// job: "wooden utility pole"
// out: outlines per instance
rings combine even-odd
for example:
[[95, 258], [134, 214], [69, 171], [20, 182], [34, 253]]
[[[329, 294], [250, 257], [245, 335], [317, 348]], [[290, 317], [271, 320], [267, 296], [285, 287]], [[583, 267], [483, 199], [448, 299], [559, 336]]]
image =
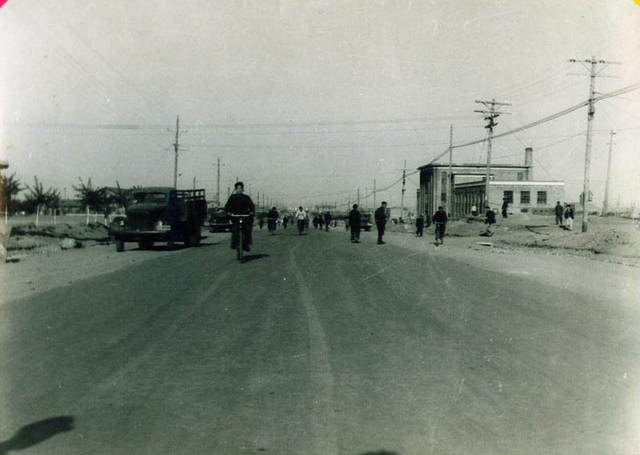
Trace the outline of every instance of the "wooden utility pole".
[[493, 132], [493, 128], [499, 124], [495, 120], [500, 114], [508, 114], [505, 112], [500, 112], [496, 110], [496, 106], [507, 106], [511, 105], [510, 103], [498, 102], [493, 99], [490, 101], [475, 100], [475, 102], [483, 105], [489, 110], [476, 110], [474, 111], [485, 115], [484, 119], [488, 122], [485, 127], [488, 131], [487, 160], [485, 183], [485, 205], [490, 206], [489, 195], [490, 185], [491, 165], [492, 144]]
[[178, 166], [179, 141], [179, 116], [177, 116], [176, 122], [176, 126], [174, 148], [174, 179], [173, 186], [177, 189]]
[[454, 126], [450, 125], [450, 130], [449, 153], [449, 163], [447, 184], [446, 195], [447, 193], [446, 206], [446, 210], [449, 217], [451, 214], [453, 207], [452, 180], [453, 182], [452, 167], [452, 161], [453, 139], [453, 127]]
[[217, 161], [217, 178], [216, 191], [216, 195], [217, 205], [220, 206], [220, 159], [218, 156]]
[[[610, 64], [619, 64], [619, 62], [610, 62], [603, 60], [597, 60], [594, 56], [590, 59], [579, 60], [570, 58], [569, 62], [574, 63], [579, 63], [589, 70], [590, 83], [589, 87], [588, 110], [588, 118], [586, 139], [584, 175], [582, 206], [582, 232], [588, 232], [588, 203], [590, 191], [590, 178], [591, 146], [592, 124], [595, 112], [595, 81], [597, 74]], [[600, 71], [596, 71], [597, 64], [605, 65]]]
[[603, 207], [602, 212], [602, 216], [606, 216], [608, 212], [609, 199], [610, 177], [611, 162], [612, 158], [613, 138], [616, 133], [612, 129], [610, 132], [610, 137], [608, 159], [605, 189]]
[[376, 180], [374, 177], [373, 182], [373, 206], [375, 209], [376, 205]]
[[401, 201], [401, 212], [400, 217], [404, 223], [404, 196], [406, 189], [406, 160], [404, 160], [404, 164], [403, 168], [402, 179]]

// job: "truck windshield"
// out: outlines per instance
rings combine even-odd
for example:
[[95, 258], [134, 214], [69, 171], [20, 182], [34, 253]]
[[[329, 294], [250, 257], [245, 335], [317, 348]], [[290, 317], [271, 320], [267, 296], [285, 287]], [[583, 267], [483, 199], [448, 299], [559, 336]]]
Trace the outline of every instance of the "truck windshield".
[[134, 199], [133, 204], [141, 203], [165, 203], [167, 200], [167, 194], [162, 192], [138, 192], [134, 194]]

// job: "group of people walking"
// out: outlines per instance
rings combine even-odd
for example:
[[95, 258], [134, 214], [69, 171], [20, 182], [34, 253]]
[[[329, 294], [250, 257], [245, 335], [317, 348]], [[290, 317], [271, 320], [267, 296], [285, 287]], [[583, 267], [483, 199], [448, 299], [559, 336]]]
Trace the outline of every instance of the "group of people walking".
[[[555, 207], [555, 224], [562, 226], [569, 230], [573, 230], [574, 213], [574, 209], [571, 204], [567, 204], [563, 207], [558, 200]], [[564, 218], [564, 224], [563, 221], [563, 216]]]

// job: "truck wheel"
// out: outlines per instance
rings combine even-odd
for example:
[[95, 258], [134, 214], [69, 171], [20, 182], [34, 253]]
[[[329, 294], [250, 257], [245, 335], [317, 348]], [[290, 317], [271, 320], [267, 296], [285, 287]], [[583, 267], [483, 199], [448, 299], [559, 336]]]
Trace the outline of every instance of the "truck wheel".
[[119, 252], [123, 252], [125, 248], [125, 243], [124, 241], [120, 239], [116, 239], [116, 251]]
[[148, 250], [152, 248], [154, 242], [150, 240], [142, 240], [138, 242], [138, 244], [139, 248], [143, 250]]

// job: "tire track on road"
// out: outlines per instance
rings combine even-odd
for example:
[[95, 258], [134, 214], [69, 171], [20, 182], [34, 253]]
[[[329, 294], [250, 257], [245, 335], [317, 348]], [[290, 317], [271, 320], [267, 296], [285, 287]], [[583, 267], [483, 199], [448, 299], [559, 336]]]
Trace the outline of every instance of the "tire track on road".
[[303, 305], [307, 314], [309, 334], [309, 356], [311, 387], [313, 388], [315, 397], [313, 405], [311, 419], [313, 427], [312, 431], [313, 446], [309, 452], [324, 455], [338, 454], [336, 419], [333, 401], [334, 393], [334, 377], [331, 365], [329, 361], [329, 352], [324, 330], [320, 322], [319, 316], [313, 302], [313, 297], [297, 264], [295, 257], [297, 245], [289, 250], [289, 260], [291, 268], [294, 272]]

